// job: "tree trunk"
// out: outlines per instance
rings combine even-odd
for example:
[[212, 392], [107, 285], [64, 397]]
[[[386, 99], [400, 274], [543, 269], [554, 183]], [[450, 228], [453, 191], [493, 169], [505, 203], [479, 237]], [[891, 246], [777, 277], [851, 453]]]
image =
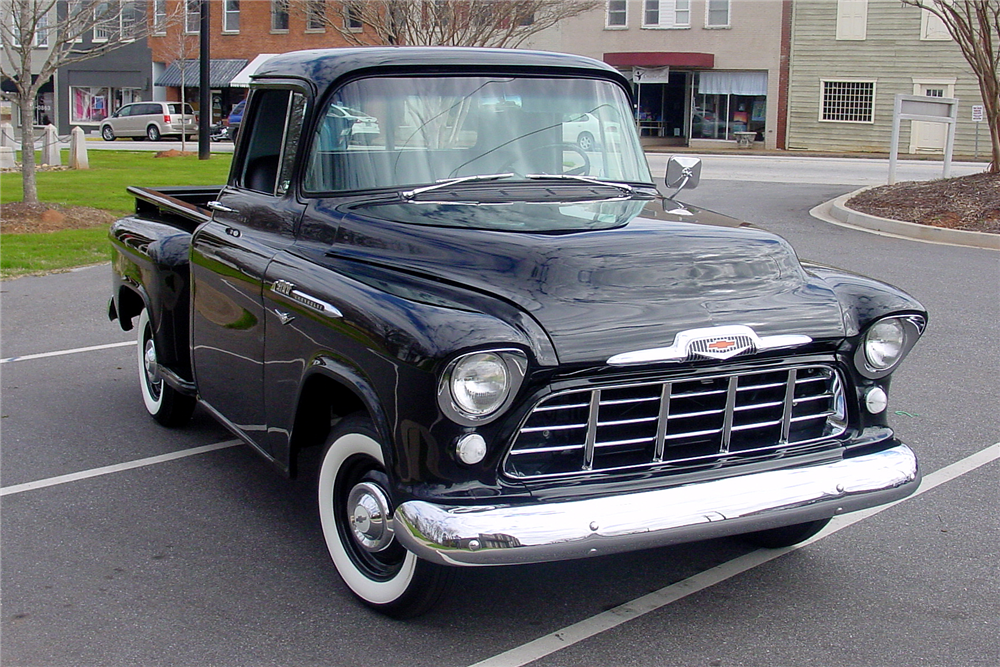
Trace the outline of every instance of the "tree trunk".
[[33, 95], [25, 94], [23, 90], [18, 96], [18, 104], [20, 111], [22, 136], [21, 140], [22, 158], [23, 203], [38, 204], [38, 198], [36, 176], [36, 167], [33, 128]]

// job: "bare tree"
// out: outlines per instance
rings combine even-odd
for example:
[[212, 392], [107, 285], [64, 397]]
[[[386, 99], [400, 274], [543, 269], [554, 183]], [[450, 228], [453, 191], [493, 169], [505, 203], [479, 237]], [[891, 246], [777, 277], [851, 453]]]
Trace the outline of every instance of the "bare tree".
[[[0, 59], [0, 74], [11, 82], [16, 90], [3, 95], [18, 105], [22, 123], [21, 144], [22, 150], [23, 202], [38, 203], [32, 126], [33, 108], [38, 91], [60, 67], [98, 57], [147, 36], [152, 30], [161, 28], [160, 23], [169, 17], [147, 17], [146, 9], [153, 6], [153, 1], [113, 0], [4, 0], [0, 6], [0, 43], [5, 57]], [[49, 44], [40, 64], [34, 63], [36, 45]], [[83, 40], [88, 33], [99, 35], [99, 39]]]
[[[168, 44], [164, 51], [164, 55], [172, 58], [179, 68], [180, 82], [180, 94], [181, 114], [185, 113], [188, 105], [186, 97], [188, 85], [200, 85], [200, 78], [196, 75], [192, 78], [188, 76], [189, 65], [196, 61], [200, 53], [200, 37], [195, 34], [189, 34], [183, 30], [179, 30]], [[186, 152], [187, 132], [181, 132], [181, 151]], [[200, 114], [200, 122], [205, 122], [205, 114], [203, 110]], [[208, 117], [209, 123], [211, 120], [211, 112]]]
[[343, 35], [348, 42], [356, 45], [379, 44], [440, 46], [466, 46], [516, 48], [530, 36], [551, 27], [561, 20], [579, 15], [603, 4], [602, 0], [360, 0], [340, 2], [335, 9], [323, 0], [295, 0], [295, 7], [313, 26], [329, 26]]
[[989, 124], [992, 148], [992, 159], [989, 169], [989, 173], [1000, 173], [1000, 80], [998, 74], [1000, 63], [1000, 0], [901, 0], [905, 4], [922, 8], [940, 18], [968, 61], [978, 81], [984, 106], [985, 116]]

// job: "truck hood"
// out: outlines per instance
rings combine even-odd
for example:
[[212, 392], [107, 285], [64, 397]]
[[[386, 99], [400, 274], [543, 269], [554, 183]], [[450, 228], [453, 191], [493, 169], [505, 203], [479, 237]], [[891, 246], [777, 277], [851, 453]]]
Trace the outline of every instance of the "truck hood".
[[[582, 223], [578, 211], [563, 204], [539, 203], [502, 206], [397, 202], [373, 203], [339, 208], [340, 228], [327, 255], [368, 262], [487, 293], [516, 304], [536, 319], [549, 335], [562, 364], [602, 363], [615, 354], [670, 345], [678, 332], [721, 325], [746, 325], [759, 335], [804, 334], [817, 340], [843, 337], [844, 322], [837, 296], [820, 280], [805, 273], [789, 244], [779, 237], [730, 218], [689, 206], [686, 215], [666, 214], [657, 202], [624, 201], [617, 210], [602, 203], [602, 217]], [[555, 231], [544, 233], [516, 231], [529, 215]], [[496, 231], [506, 225], [513, 231]]]

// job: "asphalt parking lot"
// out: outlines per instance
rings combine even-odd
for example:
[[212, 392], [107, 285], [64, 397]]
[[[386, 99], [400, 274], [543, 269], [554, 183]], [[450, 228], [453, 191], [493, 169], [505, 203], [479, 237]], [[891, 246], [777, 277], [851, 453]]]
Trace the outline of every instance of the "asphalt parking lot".
[[460, 571], [453, 592], [439, 610], [409, 622], [389, 621], [356, 604], [328, 561], [314, 507], [314, 477], [286, 480], [199, 410], [186, 429], [164, 430], [146, 416], [138, 391], [133, 340], [105, 318], [110, 267], [3, 282], [0, 333], [0, 603], [0, 663], [13, 666], [166, 665], [487, 665], [878, 666], [1000, 664], [1000, 524], [995, 513], [1000, 485], [1000, 255], [992, 251], [942, 246], [884, 237], [821, 223], [808, 217], [809, 208], [857, 187], [853, 174], [842, 182], [781, 184], [751, 178], [707, 180], [685, 200], [761, 224], [789, 239], [802, 256], [903, 286], [931, 311], [929, 330], [895, 378], [889, 404], [897, 434], [918, 453], [926, 479], [918, 495], [871, 515], [849, 515], [802, 548], [777, 552], [754, 550], [735, 538], [574, 562]]

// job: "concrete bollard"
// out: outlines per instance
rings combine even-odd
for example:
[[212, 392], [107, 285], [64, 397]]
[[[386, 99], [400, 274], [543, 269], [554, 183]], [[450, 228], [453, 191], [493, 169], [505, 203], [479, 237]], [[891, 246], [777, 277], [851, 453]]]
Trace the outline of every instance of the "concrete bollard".
[[59, 148], [57, 130], [53, 125], [49, 124], [43, 129], [43, 140], [41, 161], [40, 165], [61, 165], [61, 152]]
[[5, 146], [0, 146], [0, 169], [13, 169], [16, 167], [15, 156], [15, 151], [13, 147]]
[[4, 147], [17, 148], [17, 144], [14, 133], [14, 128], [10, 122], [0, 123], [0, 146]]
[[89, 169], [89, 163], [87, 151], [85, 135], [82, 129], [78, 126], [73, 128], [71, 132], [69, 164], [70, 168], [84, 170]]

